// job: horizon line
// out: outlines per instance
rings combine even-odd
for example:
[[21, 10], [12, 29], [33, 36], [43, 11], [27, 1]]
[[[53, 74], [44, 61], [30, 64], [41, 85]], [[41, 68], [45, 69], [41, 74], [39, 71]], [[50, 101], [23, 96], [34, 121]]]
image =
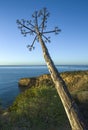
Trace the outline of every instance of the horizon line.
[[[45, 64], [29, 64], [23, 65], [25, 64], [18, 64], [20, 65], [16, 64], [16, 65], [11, 64], [9, 65], [0, 65], [1, 66], [48, 66]], [[73, 65], [76, 66], [74, 65], [79, 66], [88, 66], [88, 64], [55, 64], [55, 66], [71, 66]]]

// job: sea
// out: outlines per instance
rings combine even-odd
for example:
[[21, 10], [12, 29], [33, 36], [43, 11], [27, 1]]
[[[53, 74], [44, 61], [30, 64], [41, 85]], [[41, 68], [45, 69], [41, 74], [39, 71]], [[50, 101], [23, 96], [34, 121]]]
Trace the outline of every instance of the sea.
[[[11, 105], [18, 95], [19, 94], [21, 93], [21, 90], [18, 85], [18, 81], [22, 78], [27, 77], [34, 77], [39, 76], [43, 74], [49, 74], [49, 72], [47, 68], [47, 66], [43, 65], [27, 66], [13, 66], [9, 65], [11, 66], [0, 66], [0, 106], [4, 109], [8, 108]], [[57, 68], [59, 72], [72, 71], [87, 70], [88, 70], [88, 65], [56, 65]]]

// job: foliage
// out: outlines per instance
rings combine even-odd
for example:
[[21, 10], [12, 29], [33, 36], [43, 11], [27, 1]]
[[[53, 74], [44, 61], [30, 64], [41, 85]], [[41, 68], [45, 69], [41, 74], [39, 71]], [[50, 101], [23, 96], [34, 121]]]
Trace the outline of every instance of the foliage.
[[[15, 128], [19, 128], [23, 129], [24, 128], [30, 130], [46, 130], [52, 128], [64, 127], [63, 125], [67, 124], [65, 123], [69, 124], [63, 107], [56, 91], [53, 87], [48, 87], [42, 86], [44, 87], [36, 88], [32, 88], [25, 91], [24, 93], [20, 94], [14, 102], [12, 106], [9, 108], [8, 123], [6, 124], [5, 123], [4, 128], [9, 126], [9, 129], [10, 128], [14, 130]], [[9, 124], [10, 124], [11, 124], [10, 127]], [[1, 124], [3, 124], [2, 122]], [[69, 128], [67, 129], [69, 130]], [[8, 126], [7, 125], [8, 124]]]
[[30, 124], [30, 127], [35, 127], [33, 126], [43, 129], [45, 129], [53, 124], [54, 125], [56, 126], [63, 125], [64, 121], [67, 120], [63, 107], [59, 98], [57, 94], [55, 89], [51, 87], [52, 88], [42, 87], [40, 88], [32, 88], [28, 90], [24, 93], [17, 97], [17, 98], [13, 105], [9, 110], [10, 110], [12, 114], [15, 113], [17, 114], [16, 118], [25, 118], [25, 120], [29, 120]]

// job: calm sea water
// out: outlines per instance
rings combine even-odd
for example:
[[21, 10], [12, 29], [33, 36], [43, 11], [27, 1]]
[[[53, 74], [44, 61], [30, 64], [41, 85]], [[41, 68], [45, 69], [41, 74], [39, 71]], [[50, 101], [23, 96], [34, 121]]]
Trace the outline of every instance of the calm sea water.
[[[14, 101], [16, 97], [20, 92], [18, 85], [18, 82], [20, 78], [29, 77], [34, 77], [44, 74], [49, 73], [47, 67], [45, 66], [0, 66], [0, 102], [3, 108], [5, 108], [11, 105], [13, 101]], [[79, 66], [69, 65], [71, 66], [67, 65], [59, 65], [61, 66], [56, 66], [59, 71], [59, 72], [70, 71], [86, 70], [88, 70], [88, 66]]]

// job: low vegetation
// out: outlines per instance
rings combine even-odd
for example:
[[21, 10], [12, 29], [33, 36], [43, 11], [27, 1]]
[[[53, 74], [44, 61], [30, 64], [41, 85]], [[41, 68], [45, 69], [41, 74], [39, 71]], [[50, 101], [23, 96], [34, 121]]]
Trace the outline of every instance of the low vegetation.
[[[35, 78], [33, 78], [33, 82], [31, 82], [31, 78], [30, 80], [30, 84], [33, 83], [34, 86], [30, 85], [32, 86], [30, 88], [29, 82], [28, 83], [29, 86], [26, 86], [27, 87], [26, 90], [19, 95], [18, 96], [14, 102], [13, 105], [8, 108], [8, 110], [1, 110], [0, 113], [0, 126], [1, 130], [71, 130], [69, 122], [66, 115], [63, 107], [62, 104], [50, 77], [50, 75], [45, 75]], [[81, 112], [82, 112], [86, 122], [88, 122], [88, 71], [84, 71], [80, 72], [66, 72], [61, 74], [61, 75], [66, 82], [66, 83], [71, 94], [77, 103], [79, 107]], [[25, 86], [25, 84], [23, 81], [24, 85]], [[35, 84], [34, 82], [35, 80]]]
[[69, 123], [67, 118], [63, 107], [55, 89], [51, 86], [50, 88], [45, 86], [43, 86], [39, 88], [32, 88], [25, 91], [24, 93], [20, 94], [14, 102], [12, 106], [10, 107], [6, 113], [4, 113], [2, 117], [6, 119], [6, 117], [8, 118], [7, 121], [5, 119], [4, 122], [1, 122], [1, 128], [6, 129], [8, 128], [12, 130], [16, 129], [31, 130], [50, 130], [54, 128], [56, 130], [59, 128], [61, 129], [59, 130], [63, 129], [65, 130], [67, 126], [67, 129], [69, 130], [70, 128]]

